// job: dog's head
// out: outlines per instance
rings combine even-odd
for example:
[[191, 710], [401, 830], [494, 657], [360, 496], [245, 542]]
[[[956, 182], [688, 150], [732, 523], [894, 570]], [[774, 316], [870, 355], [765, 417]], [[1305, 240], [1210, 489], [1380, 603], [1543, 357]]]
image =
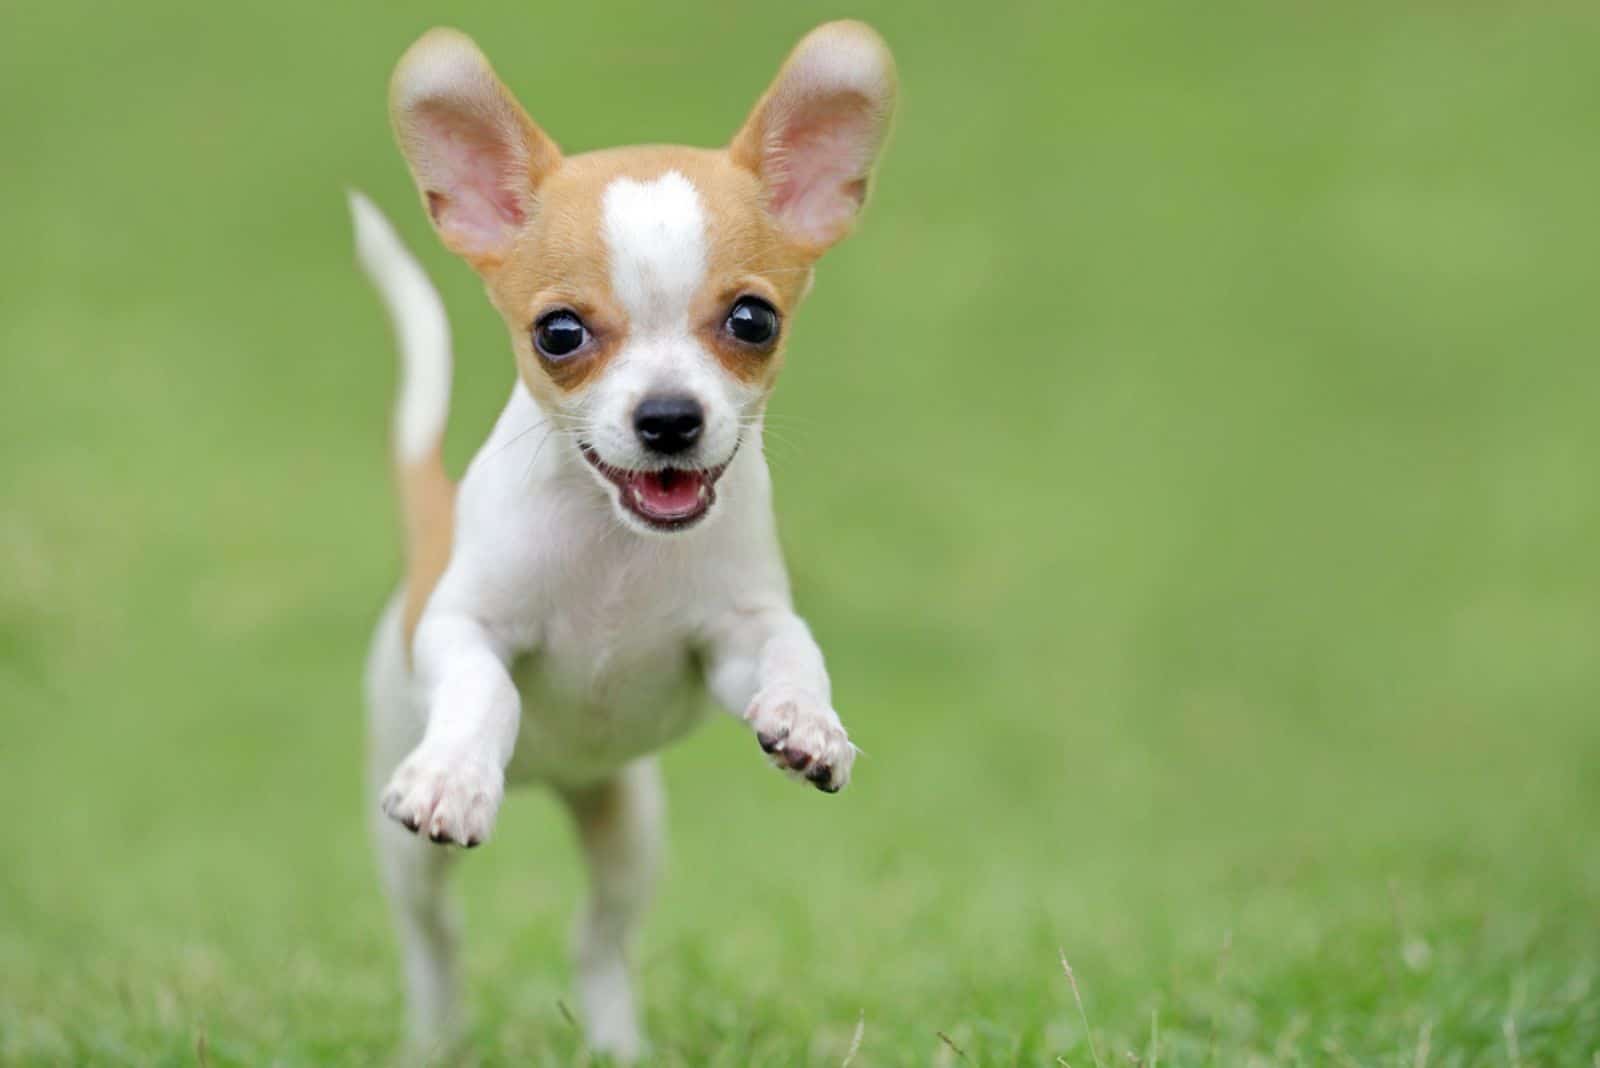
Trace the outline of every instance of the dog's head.
[[520, 377], [632, 527], [667, 532], [691, 527], [714, 507], [716, 482], [765, 404], [779, 369], [788, 321], [809, 288], [814, 261], [850, 230], [866, 196], [871, 171], [887, 131], [895, 94], [894, 61], [875, 32], [860, 23], [836, 22], [817, 28], [801, 41], [727, 148], [712, 150], [660, 146], [616, 149], [565, 157], [509, 93], [470, 38], [449, 29], [432, 30], [411, 47], [397, 67], [391, 87], [391, 111], [397, 137], [441, 240], [478, 271], [509, 329]]

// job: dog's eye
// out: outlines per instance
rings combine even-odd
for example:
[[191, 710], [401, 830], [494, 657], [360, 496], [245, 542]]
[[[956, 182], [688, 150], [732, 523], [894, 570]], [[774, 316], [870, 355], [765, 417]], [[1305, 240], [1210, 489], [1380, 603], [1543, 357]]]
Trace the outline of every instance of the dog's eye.
[[746, 344], [757, 346], [768, 345], [776, 336], [779, 329], [779, 315], [771, 305], [760, 299], [746, 296], [736, 301], [730, 311], [725, 323], [725, 329], [736, 339]]
[[573, 312], [566, 310], [558, 310], [547, 313], [535, 323], [533, 334], [534, 343], [541, 354], [552, 359], [560, 359], [571, 355], [584, 346], [590, 335], [582, 320]]

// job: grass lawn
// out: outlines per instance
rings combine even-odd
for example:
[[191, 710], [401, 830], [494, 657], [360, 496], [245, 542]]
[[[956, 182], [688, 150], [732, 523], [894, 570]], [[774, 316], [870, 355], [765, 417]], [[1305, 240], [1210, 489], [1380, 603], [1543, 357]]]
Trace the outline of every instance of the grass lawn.
[[[792, 41], [816, 20], [849, 12], [877, 23], [900, 58], [904, 96], [898, 131], [862, 232], [825, 260], [773, 408], [771, 451], [796, 594], [829, 655], [840, 709], [865, 754], [850, 791], [830, 799], [772, 774], [742, 729], [718, 719], [664, 759], [672, 806], [671, 871], [639, 951], [646, 1011], [661, 1065], [841, 1065], [860, 1029], [852, 1065], [1600, 1065], [1600, 91], [1600, 9], [1581, 3], [1116, 4], [602, 5], [95, 4], [58, 0], [0, 14], [0, 799], [0, 1062], [24, 1064], [379, 1064], [391, 1059], [400, 1019], [397, 966], [365, 839], [358, 676], [366, 638], [398, 563], [384, 448], [394, 357], [377, 302], [353, 269], [342, 187], [357, 184], [393, 213], [447, 293], [459, 350], [451, 462], [467, 459], [511, 381], [507, 344], [474, 279], [429, 234], [385, 125], [384, 80], [401, 49], [430, 22], [452, 20], [476, 35], [532, 112], [569, 150], [650, 139], [717, 144], [730, 135]], [[509, 801], [493, 843], [464, 862], [472, 1064], [561, 1064], [580, 1059], [564, 950], [581, 874], [561, 811], [537, 793]]]

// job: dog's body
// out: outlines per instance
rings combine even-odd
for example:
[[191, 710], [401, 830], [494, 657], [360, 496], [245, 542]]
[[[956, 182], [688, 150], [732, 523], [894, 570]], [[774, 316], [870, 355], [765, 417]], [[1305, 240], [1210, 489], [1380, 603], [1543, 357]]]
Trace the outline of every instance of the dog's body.
[[591, 1048], [631, 1059], [642, 1047], [624, 957], [659, 862], [663, 802], [652, 753], [692, 729], [709, 694], [752, 727], [775, 764], [831, 793], [847, 784], [854, 752], [834, 711], [822, 655], [793, 609], [775, 531], [760, 423], [781, 357], [781, 324], [809, 287], [812, 263], [853, 222], [893, 104], [893, 64], [872, 31], [849, 23], [824, 26], [804, 40], [727, 151], [662, 148], [615, 150], [566, 159], [511, 99], [470, 41], [447, 30], [428, 34], [401, 60], [392, 97], [397, 132], [439, 234], [482, 274], [511, 331], [520, 376], [496, 426], [457, 489], [445, 475], [440, 453], [451, 379], [448, 333], [438, 296], [375, 207], [353, 197], [359, 255], [390, 309], [404, 356], [395, 453], [408, 534], [407, 580], [382, 617], [366, 672], [371, 721], [375, 835], [404, 950], [412, 1042], [424, 1052], [449, 1041], [459, 1028], [453, 922], [444, 895], [450, 843], [473, 846], [489, 837], [506, 783], [543, 782], [569, 802], [590, 868], [592, 891], [575, 946], [585, 1030]]

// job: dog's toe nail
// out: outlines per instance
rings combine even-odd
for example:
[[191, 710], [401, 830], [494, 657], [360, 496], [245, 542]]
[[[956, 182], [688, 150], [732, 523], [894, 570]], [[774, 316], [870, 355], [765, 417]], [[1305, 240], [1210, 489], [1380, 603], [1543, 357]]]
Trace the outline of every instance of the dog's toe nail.
[[418, 820], [414, 817], [409, 815], [400, 818], [400, 822], [406, 829], [412, 832], [417, 832], [420, 825]]
[[448, 833], [442, 830], [435, 830], [429, 834], [430, 841], [440, 844], [445, 844], [450, 843], [451, 839]]
[[835, 778], [833, 766], [825, 763], [818, 763], [805, 775], [820, 791], [831, 794], [839, 792], [843, 784]]
[[481, 843], [481, 839], [474, 837], [469, 837], [464, 844], [465, 848], [470, 849], [477, 848]]
[[812, 755], [803, 751], [797, 750], [785, 754], [785, 758], [789, 767], [797, 771], [803, 771], [812, 763]]
[[758, 743], [764, 752], [771, 753], [775, 752], [782, 739], [780, 736], [763, 732], [758, 732], [757, 737]]

